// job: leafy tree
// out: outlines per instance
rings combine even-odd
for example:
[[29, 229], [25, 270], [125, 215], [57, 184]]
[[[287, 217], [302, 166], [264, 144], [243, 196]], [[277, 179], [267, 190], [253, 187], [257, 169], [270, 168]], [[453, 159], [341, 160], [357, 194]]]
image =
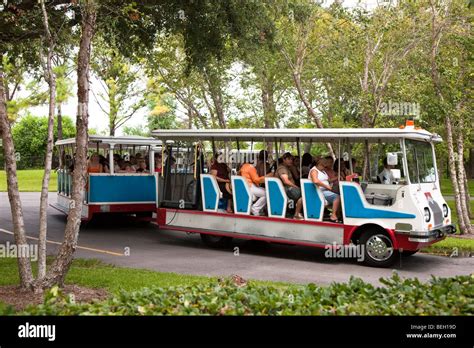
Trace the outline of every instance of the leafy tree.
[[[41, 117], [28, 114], [20, 119], [14, 126], [12, 130], [13, 138], [17, 155], [18, 169], [41, 168], [44, 164], [44, 157], [46, 153], [46, 148], [48, 121], [46, 117]], [[63, 134], [65, 138], [75, 137], [75, 130], [74, 123], [70, 117], [64, 115], [63, 120]], [[57, 127], [55, 127], [54, 139], [57, 139]], [[57, 125], [57, 118], [55, 121], [55, 125]]]
[[[77, 243], [80, 223], [86, 172], [89, 90], [89, 75], [91, 43], [96, 32], [126, 57], [140, 59], [150, 53], [163, 32], [179, 34], [183, 35], [185, 51], [189, 66], [203, 66], [213, 57], [219, 56], [229, 39], [251, 40], [261, 34], [261, 24], [266, 21], [260, 10], [261, 4], [256, 0], [243, 1], [233, 0], [224, 2], [206, 1], [162, 1], [152, 5], [147, 2], [133, 3], [123, 0], [105, 1], [85, 0], [72, 2], [59, 0], [54, 2], [48, 2], [49, 27], [54, 28], [58, 36], [74, 37], [71, 33], [71, 28], [80, 23], [80, 36], [77, 63], [77, 89], [78, 105], [76, 121], [76, 149], [75, 168], [72, 178], [72, 199], [74, 203], [69, 212], [63, 242], [59, 248], [58, 254], [44, 277], [34, 280], [30, 261], [25, 258], [18, 258], [21, 287], [27, 289], [41, 291], [55, 284], [63, 285], [72, 260]], [[35, 1], [6, 1], [0, 15], [0, 54], [6, 53], [20, 56], [37, 51], [31, 42], [45, 34], [51, 38], [48, 32], [47, 25], [43, 25], [45, 3], [41, 1], [42, 11]], [[3, 66], [0, 66], [0, 125], [7, 172], [8, 191], [13, 221], [15, 240], [17, 244], [26, 244], [26, 238], [21, 201], [18, 190], [18, 184], [16, 172], [15, 149], [12, 137], [5, 97], [5, 75]], [[28, 63], [37, 70], [38, 66], [32, 60]]]
[[169, 129], [180, 128], [180, 125], [177, 119], [176, 112], [176, 103], [174, 99], [170, 94], [166, 94], [162, 95], [158, 95], [150, 101], [148, 107], [150, 111], [147, 117], [147, 127], [150, 135], [153, 130], [160, 129]]
[[136, 64], [134, 65], [115, 48], [105, 43], [101, 40], [98, 40], [94, 46], [92, 61], [92, 68], [99, 80], [102, 88], [100, 92], [93, 92], [96, 101], [103, 112], [108, 116], [109, 124], [109, 135], [114, 136], [117, 129], [121, 127], [146, 105], [146, 91], [143, 87], [144, 83], [140, 77], [142, 72], [141, 67]]
[[148, 131], [145, 126], [141, 125], [136, 125], [138, 126], [124, 126], [123, 130], [123, 134], [125, 135], [134, 136], [142, 136], [147, 137], [150, 135]]

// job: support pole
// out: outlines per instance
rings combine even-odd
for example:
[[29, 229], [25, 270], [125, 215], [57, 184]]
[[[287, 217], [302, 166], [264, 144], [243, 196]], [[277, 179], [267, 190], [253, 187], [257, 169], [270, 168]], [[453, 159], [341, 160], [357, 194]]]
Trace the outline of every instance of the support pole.
[[110, 174], [114, 175], [114, 144], [110, 144], [109, 147], [109, 168]]

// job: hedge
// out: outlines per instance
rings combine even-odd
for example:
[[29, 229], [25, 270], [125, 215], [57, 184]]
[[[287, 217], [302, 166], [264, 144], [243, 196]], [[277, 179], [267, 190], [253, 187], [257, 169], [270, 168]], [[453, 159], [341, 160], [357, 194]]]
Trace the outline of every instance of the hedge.
[[213, 284], [163, 288], [155, 287], [129, 292], [123, 291], [105, 301], [86, 304], [75, 304], [55, 288], [46, 295], [44, 304], [30, 307], [18, 314], [27, 315], [474, 315], [474, 275], [458, 276], [450, 278], [440, 278], [434, 277], [428, 282], [424, 283], [416, 279], [402, 279], [395, 273], [389, 278], [380, 278], [382, 286], [376, 287], [352, 276], [348, 283], [334, 283], [326, 287], [320, 287], [313, 284], [283, 288], [268, 286], [256, 285], [251, 282], [244, 286], [235, 285], [231, 280], [224, 280]]

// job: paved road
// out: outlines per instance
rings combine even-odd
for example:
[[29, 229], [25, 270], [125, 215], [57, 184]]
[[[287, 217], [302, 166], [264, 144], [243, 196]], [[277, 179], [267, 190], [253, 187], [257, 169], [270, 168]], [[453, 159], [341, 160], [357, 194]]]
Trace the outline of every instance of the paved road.
[[[393, 269], [379, 269], [362, 266], [352, 260], [328, 259], [324, 257], [324, 250], [305, 247], [258, 243], [247, 241], [236, 241], [235, 246], [239, 246], [239, 255], [235, 257], [233, 247], [226, 250], [210, 249], [202, 244], [199, 235], [168, 231], [159, 231], [154, 225], [139, 227], [126, 219], [115, 218], [112, 222], [99, 221], [93, 224], [82, 227], [79, 236], [79, 245], [87, 249], [79, 248], [75, 257], [86, 258], [95, 258], [120, 266], [149, 269], [158, 271], [211, 276], [229, 276], [235, 273], [245, 278], [300, 283], [328, 284], [334, 281], [347, 281], [352, 274], [376, 285], [380, 277], [390, 276]], [[438, 276], [451, 276], [471, 273], [474, 268], [474, 258], [451, 258], [422, 254], [418, 254], [399, 263], [394, 267], [403, 277], [417, 277], [427, 281], [432, 274]], [[39, 193], [21, 193], [28, 236], [37, 236]], [[13, 240], [12, 236], [4, 231], [12, 231], [10, 212], [7, 193], [0, 193], [0, 230], [0, 243]], [[48, 217], [49, 230], [48, 239], [54, 241], [61, 241], [66, 218], [54, 209], [49, 208]], [[48, 244], [50, 254], [56, 250], [57, 244]], [[125, 248], [129, 248], [131, 256], [123, 256]], [[55, 194], [50, 194], [50, 201], [55, 201]]]

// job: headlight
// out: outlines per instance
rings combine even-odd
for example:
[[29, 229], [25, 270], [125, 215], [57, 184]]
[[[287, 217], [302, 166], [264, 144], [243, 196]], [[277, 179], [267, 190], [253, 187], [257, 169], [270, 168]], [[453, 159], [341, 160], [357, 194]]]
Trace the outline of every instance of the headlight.
[[447, 205], [445, 204], [443, 204], [443, 216], [446, 218], [448, 215], [449, 210]]
[[429, 222], [431, 218], [431, 214], [429, 209], [428, 208], [424, 208], [424, 214], [425, 222]]

